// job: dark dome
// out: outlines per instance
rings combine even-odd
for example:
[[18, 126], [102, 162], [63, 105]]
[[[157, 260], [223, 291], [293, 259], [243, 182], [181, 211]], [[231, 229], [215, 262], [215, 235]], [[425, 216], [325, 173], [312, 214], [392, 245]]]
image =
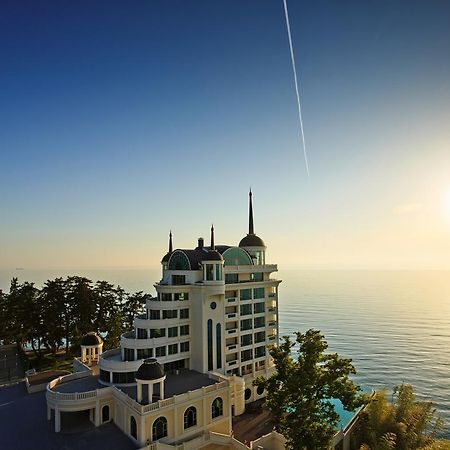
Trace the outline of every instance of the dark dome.
[[93, 346], [98, 345], [103, 343], [103, 341], [101, 337], [95, 332], [90, 332], [88, 333], [82, 337], [81, 341], [81, 345], [84, 346]]
[[162, 258], [161, 263], [168, 262], [170, 257], [172, 253], [173, 252], [169, 252]]
[[261, 238], [254, 234], [248, 234], [239, 242], [239, 247], [266, 247], [264, 242]]
[[165, 376], [164, 368], [159, 364], [155, 358], [150, 358], [144, 360], [143, 364], [139, 367], [135, 378], [138, 380], [154, 380], [159, 379]]
[[216, 250], [210, 250], [203, 256], [202, 257], [202, 261], [223, 261], [223, 258], [221, 254]]

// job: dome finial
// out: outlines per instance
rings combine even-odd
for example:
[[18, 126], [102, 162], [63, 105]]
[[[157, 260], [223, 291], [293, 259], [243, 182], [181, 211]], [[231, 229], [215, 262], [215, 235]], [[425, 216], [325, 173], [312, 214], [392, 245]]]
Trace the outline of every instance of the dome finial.
[[214, 233], [214, 226], [212, 223], [211, 230], [211, 250], [215, 250]]
[[169, 253], [172, 253], [173, 249], [172, 237], [172, 233], [170, 229], [169, 238]]
[[252, 191], [250, 186], [249, 195], [249, 234], [252, 235], [254, 234], [253, 212], [252, 201]]

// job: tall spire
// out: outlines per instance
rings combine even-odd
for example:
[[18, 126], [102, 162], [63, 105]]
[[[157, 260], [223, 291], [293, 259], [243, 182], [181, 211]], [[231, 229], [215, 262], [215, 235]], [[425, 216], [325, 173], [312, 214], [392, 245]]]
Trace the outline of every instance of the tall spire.
[[172, 237], [172, 233], [170, 229], [169, 238], [169, 253], [172, 253], [173, 249]]
[[252, 192], [250, 187], [249, 196], [249, 234], [252, 235], [254, 234], [253, 214], [252, 199]]
[[211, 230], [211, 250], [215, 250], [214, 233], [214, 226], [212, 223]]

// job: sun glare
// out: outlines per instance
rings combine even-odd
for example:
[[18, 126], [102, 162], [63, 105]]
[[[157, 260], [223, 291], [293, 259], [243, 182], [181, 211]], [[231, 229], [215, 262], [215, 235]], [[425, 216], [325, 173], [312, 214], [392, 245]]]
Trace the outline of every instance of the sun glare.
[[450, 221], [450, 188], [446, 193], [444, 197], [443, 204], [445, 214], [448, 220]]

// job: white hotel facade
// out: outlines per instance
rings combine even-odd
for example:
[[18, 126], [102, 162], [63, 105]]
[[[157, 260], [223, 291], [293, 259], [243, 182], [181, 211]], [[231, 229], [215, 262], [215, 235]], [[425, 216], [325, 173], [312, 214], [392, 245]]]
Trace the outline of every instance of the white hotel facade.
[[275, 368], [266, 347], [278, 342], [278, 289], [280, 281], [273, 277], [278, 267], [274, 264], [266, 264], [266, 244], [254, 233], [252, 195], [250, 191], [249, 206], [249, 232], [237, 245], [215, 245], [214, 230], [212, 226], [210, 243], [206, 246], [201, 237], [194, 249], [173, 249], [171, 233], [169, 239], [169, 250], [162, 260], [162, 278], [155, 286], [157, 296], [146, 301], [145, 312], [135, 317], [133, 330], [122, 335], [120, 348], [101, 352], [101, 338], [94, 334], [86, 335], [82, 343], [82, 357], [74, 363], [78, 372], [51, 382], [47, 388], [48, 420], [55, 420], [55, 431], [61, 431], [61, 413], [88, 410], [91, 421], [97, 426], [112, 421], [138, 445], [158, 449], [183, 448], [203, 448], [224, 441], [224, 436], [230, 436], [232, 429], [232, 417], [244, 413], [246, 403], [263, 398], [265, 393], [252, 385], [253, 380], [259, 376], [269, 377]]

